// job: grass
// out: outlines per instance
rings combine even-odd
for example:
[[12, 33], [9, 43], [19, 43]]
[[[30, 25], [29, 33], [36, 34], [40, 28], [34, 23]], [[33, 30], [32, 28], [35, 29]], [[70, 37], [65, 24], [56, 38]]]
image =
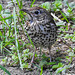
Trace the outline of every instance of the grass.
[[[11, 75], [9, 71], [7, 69], [0, 65], [0, 68], [9, 75]], [[5, 75], [5, 74], [4, 73], [4, 75]]]
[[[33, 51], [34, 50], [34, 46], [32, 41], [31, 40], [29, 36], [26, 32], [23, 26], [24, 26], [25, 20], [25, 19], [22, 13], [23, 13], [20, 9], [24, 8], [23, 7], [22, 0], [20, 0], [20, 2], [17, 0], [14, 2], [13, 0], [9, 2], [11, 3], [9, 4], [13, 3], [11, 4], [15, 5], [12, 12], [14, 13], [11, 13], [9, 8], [5, 9], [4, 9], [0, 3], [0, 27], [1, 25], [0, 29], [1, 27], [0, 36], [0, 51], [1, 49], [0, 53], [4, 55], [6, 55], [6, 57], [1, 61], [5, 64], [10, 63], [10, 67], [11, 66], [14, 64], [18, 65], [19, 64], [21, 69], [23, 70], [23, 68], [27, 68], [27, 69], [31, 70], [31, 65], [29, 65], [29, 61], [30, 62], [33, 55], [32, 51]], [[61, 72], [66, 71], [66, 69], [70, 68], [71, 62], [72, 62], [72, 58], [75, 57], [75, 48], [73, 48], [69, 45], [67, 43], [65, 40], [69, 40], [74, 43], [75, 43], [75, 32], [74, 30], [72, 34], [69, 34], [69, 31], [73, 31], [71, 30], [75, 29], [75, 17], [73, 13], [74, 13], [73, 9], [75, 9], [75, 5], [64, 0], [63, 2], [65, 2], [64, 7], [67, 6], [67, 10], [63, 11], [62, 12], [63, 7], [62, 2], [61, 0], [57, 0], [51, 4], [48, 2], [44, 3], [40, 5], [39, 6], [44, 8], [50, 11], [52, 11], [52, 13], [56, 13], [55, 14], [60, 12], [60, 14], [54, 15], [56, 18], [55, 19], [57, 26], [60, 26], [59, 30], [60, 32], [58, 37], [64, 39], [63, 42], [67, 44], [69, 48], [70, 49], [65, 51], [68, 51], [68, 56], [66, 56], [66, 60], [68, 63], [67, 65], [63, 64], [60, 60], [57, 64], [57, 62], [52, 62], [50, 63], [46, 61], [50, 59], [46, 57], [47, 56], [43, 54], [42, 57], [43, 59], [40, 61], [37, 57], [36, 63], [40, 63], [38, 65], [34, 64], [32, 65], [34, 65], [39, 69], [41, 69], [40, 75], [44, 74], [43, 73], [43, 69], [45, 65], [54, 65], [51, 68], [57, 71], [56, 72], [56, 73], [60, 73]], [[22, 35], [20, 33], [21, 31], [18, 29], [22, 28], [22, 30], [23, 34], [25, 33], [27, 34], [29, 39], [31, 43], [32, 44], [28, 43], [25, 43], [26, 40], [24, 40], [25, 38], [25, 35]], [[33, 0], [30, 7], [31, 7], [35, 6], [33, 5], [35, 1], [36, 0]], [[16, 8], [18, 4], [19, 10], [19, 12], [16, 11]], [[6, 72], [10, 74], [7, 70], [3, 70]], [[35, 54], [35, 58], [36, 57], [39, 55]], [[3, 68], [4, 67], [0, 67], [2, 70]], [[7, 59], [10, 59], [8, 62]], [[61, 15], [62, 17], [61, 19], [60, 17]], [[31, 48], [32, 50], [31, 52], [30, 50]], [[25, 48], [26, 46], [27, 48], [27, 49]], [[10, 6], [12, 5], [7, 5]], [[59, 16], [57, 17], [55, 16]], [[60, 23], [59, 21], [60, 19]], [[63, 37], [62, 35], [63, 33]], [[23, 36], [24, 38], [22, 38]], [[69, 61], [70, 59], [70, 63]], [[16, 4], [17, 2], [17, 5]], [[11, 61], [13, 62], [10, 62]], [[41, 64], [42, 63], [44, 64]]]

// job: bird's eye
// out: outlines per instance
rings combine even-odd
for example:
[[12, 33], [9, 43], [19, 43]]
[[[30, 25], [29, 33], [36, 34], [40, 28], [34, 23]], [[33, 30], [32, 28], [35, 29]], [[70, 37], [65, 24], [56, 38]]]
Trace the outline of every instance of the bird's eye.
[[40, 14], [40, 11], [38, 10], [34, 12], [36, 13], [34, 14]]

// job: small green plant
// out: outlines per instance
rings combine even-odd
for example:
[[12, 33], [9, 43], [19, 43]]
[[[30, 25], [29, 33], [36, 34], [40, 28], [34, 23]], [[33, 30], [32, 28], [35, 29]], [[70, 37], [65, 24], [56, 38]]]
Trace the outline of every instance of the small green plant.
[[60, 0], [55, 0], [52, 4], [53, 7], [52, 10], [57, 11], [59, 11], [60, 8], [61, 10], [62, 6], [62, 1]]
[[51, 9], [50, 4], [49, 2], [46, 2], [42, 4], [39, 6], [45, 9], [48, 10], [50, 10]]

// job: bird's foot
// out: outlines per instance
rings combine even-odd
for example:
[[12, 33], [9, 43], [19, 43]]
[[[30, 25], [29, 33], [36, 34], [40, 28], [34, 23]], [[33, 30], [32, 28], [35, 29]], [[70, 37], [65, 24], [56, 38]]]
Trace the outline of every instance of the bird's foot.
[[33, 62], [34, 62], [35, 52], [34, 50], [34, 53], [30, 63], [28, 64], [32, 66]]

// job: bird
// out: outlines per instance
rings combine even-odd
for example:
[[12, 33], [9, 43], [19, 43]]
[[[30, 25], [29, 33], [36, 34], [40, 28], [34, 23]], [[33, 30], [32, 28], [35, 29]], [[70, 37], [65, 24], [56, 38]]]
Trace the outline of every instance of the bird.
[[[58, 27], [56, 25], [55, 21], [53, 20], [53, 16], [50, 14], [52, 13], [50, 13], [45, 9], [41, 7], [36, 6], [34, 7], [33, 7], [25, 9], [21, 9], [21, 11], [25, 12], [30, 15], [31, 19], [27, 21], [26, 26], [25, 24], [25, 29], [27, 33], [31, 39], [35, 47], [48, 48], [49, 49], [50, 61], [50, 63], [52, 59], [50, 58], [52, 58], [51, 55], [51, 50], [50, 52], [51, 48], [51, 47], [55, 42], [57, 38], [57, 31]], [[31, 63], [33, 62], [35, 53], [34, 54], [32, 58]], [[28, 36], [27, 37], [28, 39]]]

